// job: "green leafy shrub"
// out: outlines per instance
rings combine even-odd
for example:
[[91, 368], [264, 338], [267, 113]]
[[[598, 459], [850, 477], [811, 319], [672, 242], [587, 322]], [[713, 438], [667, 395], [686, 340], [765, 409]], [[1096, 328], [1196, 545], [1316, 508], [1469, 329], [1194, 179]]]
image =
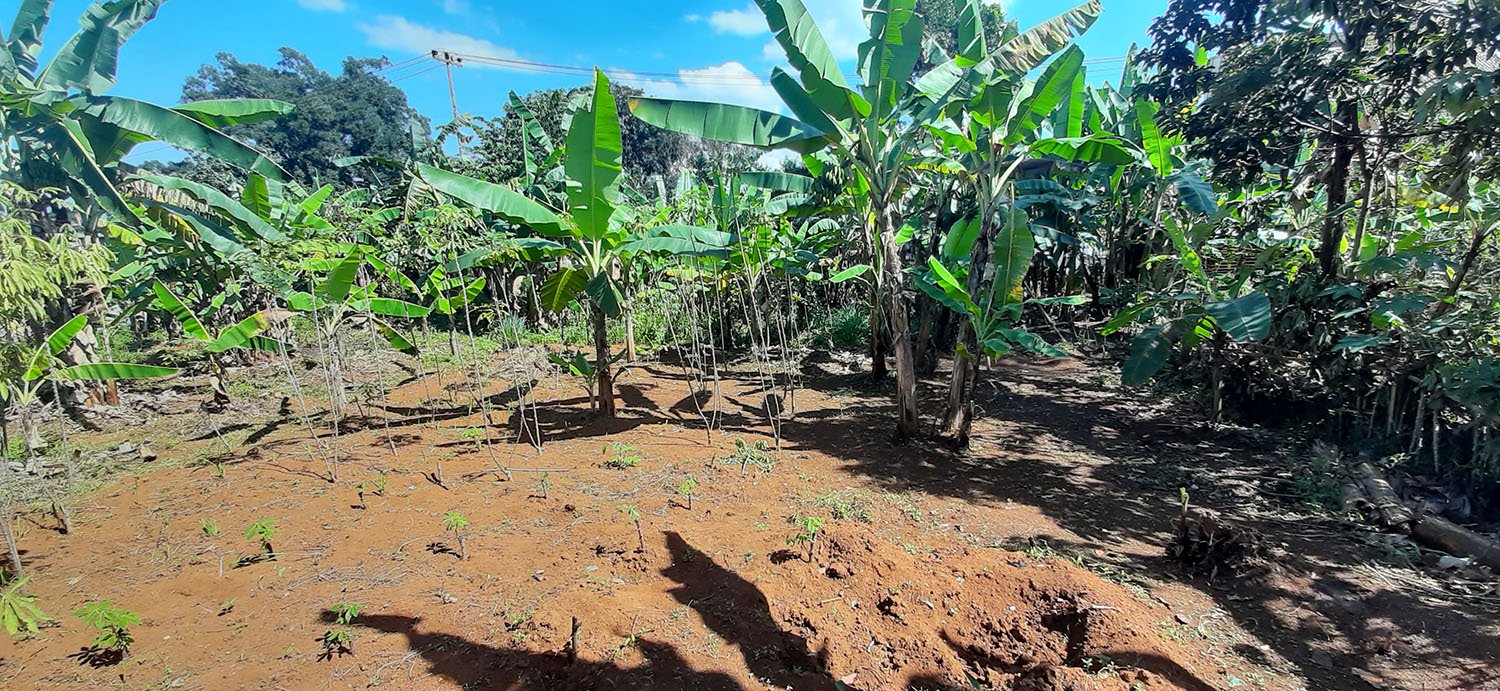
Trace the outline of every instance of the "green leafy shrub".
[[92, 649], [97, 653], [113, 654], [118, 658], [126, 657], [135, 640], [128, 627], [141, 622], [138, 614], [122, 608], [116, 607], [112, 601], [104, 600], [89, 603], [73, 613], [98, 632], [91, 642]]
[[30, 576], [21, 576], [2, 583], [5, 587], [0, 592], [0, 623], [8, 635], [15, 636], [29, 635], [38, 632], [40, 624], [52, 621], [36, 604], [41, 597], [23, 593]]

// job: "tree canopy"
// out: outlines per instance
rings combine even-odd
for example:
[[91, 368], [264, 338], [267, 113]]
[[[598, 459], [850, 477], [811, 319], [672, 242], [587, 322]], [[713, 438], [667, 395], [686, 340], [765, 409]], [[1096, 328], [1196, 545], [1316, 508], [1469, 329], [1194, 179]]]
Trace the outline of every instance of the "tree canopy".
[[[429, 137], [430, 122], [409, 106], [405, 93], [376, 72], [391, 64], [386, 58], [345, 58], [340, 74], [332, 75], [319, 68], [303, 52], [283, 47], [275, 67], [239, 61], [233, 54], [219, 53], [216, 65], [205, 65], [183, 85], [183, 101], [235, 98], [271, 98], [291, 103], [295, 107], [285, 118], [229, 127], [225, 130], [268, 151], [298, 180], [310, 184], [349, 181], [349, 173], [333, 163], [347, 156], [379, 156], [402, 160], [410, 158], [417, 144]], [[188, 177], [207, 182], [226, 183], [227, 169], [195, 155], [179, 170]]]

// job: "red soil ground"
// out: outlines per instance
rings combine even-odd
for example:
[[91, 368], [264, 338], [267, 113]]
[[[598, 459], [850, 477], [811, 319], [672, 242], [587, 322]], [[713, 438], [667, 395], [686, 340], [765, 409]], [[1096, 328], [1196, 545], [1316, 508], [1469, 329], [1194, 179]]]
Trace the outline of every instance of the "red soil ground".
[[[1259, 472], [1283, 440], [1253, 431], [1208, 428], [1163, 403], [1146, 406], [1084, 366], [1011, 363], [998, 374], [972, 452], [958, 456], [935, 441], [892, 443], [886, 391], [864, 389], [863, 377], [810, 370], [770, 470], [726, 464], [735, 440], [771, 440], [753, 380], [725, 379], [718, 405], [724, 431], [707, 438], [688, 384], [672, 366], [635, 366], [619, 385], [623, 406], [619, 420], [594, 421], [575, 384], [548, 380], [538, 387], [543, 450], [515, 442], [513, 393], [500, 383], [484, 393], [495, 406], [494, 427], [462, 404], [469, 396], [414, 379], [331, 437], [325, 414], [309, 420], [322, 442], [342, 449], [338, 483], [327, 482], [308, 429], [297, 415], [278, 416], [276, 395], [253, 396], [211, 423], [191, 404], [146, 422], [144, 429], [184, 428], [192, 439], [158, 446], [158, 465], [117, 479], [80, 502], [68, 536], [39, 513], [22, 522], [21, 543], [43, 608], [64, 621], [25, 641], [0, 640], [0, 687], [8, 689], [101, 687], [156, 688], [834, 689], [972, 688], [1101, 689], [1495, 688], [1500, 657], [1495, 617], [1475, 606], [1455, 608], [1386, 584], [1359, 568], [1369, 551], [1336, 522], [1270, 511], [1236, 477]], [[1164, 558], [1179, 483], [1273, 535], [1293, 557], [1271, 577], [1209, 584], [1187, 578]], [[72, 658], [92, 636], [70, 611], [103, 598], [142, 614], [130, 657], [97, 669]], [[360, 603], [352, 654], [319, 661], [331, 604]], [[261, 517], [275, 520], [277, 559], [236, 565], [258, 549], [243, 530]], [[807, 514], [828, 518], [809, 560], [790, 520]], [[440, 517], [455, 509], [469, 519], [462, 560]], [[512, 467], [551, 468], [544, 497], [537, 473], [485, 475], [496, 459]], [[612, 442], [635, 446], [636, 467], [608, 469]], [[224, 469], [170, 462], [222, 452], [220, 432], [235, 451], [217, 456]], [[142, 436], [138, 425], [94, 436], [98, 448]], [[689, 508], [673, 488], [689, 473], [700, 483]], [[642, 538], [619, 508], [629, 502], [640, 509]], [[568, 649], [573, 620], [580, 622], [576, 661]], [[384, 494], [372, 492], [379, 471], [390, 472]], [[199, 528], [205, 518], [223, 527], [216, 537]]]

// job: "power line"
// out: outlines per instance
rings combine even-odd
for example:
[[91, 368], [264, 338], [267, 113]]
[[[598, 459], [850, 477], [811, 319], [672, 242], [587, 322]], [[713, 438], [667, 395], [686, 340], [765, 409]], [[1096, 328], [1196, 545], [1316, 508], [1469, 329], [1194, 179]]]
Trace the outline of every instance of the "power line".
[[[644, 71], [618, 69], [605, 71], [616, 81], [635, 82], [669, 81], [686, 85], [713, 86], [762, 87], [768, 84], [769, 76], [749, 74], [693, 74], [691, 70], [680, 70], [676, 72]], [[442, 53], [476, 63], [519, 71], [539, 73], [584, 76], [593, 74], [594, 67], [540, 62], [475, 54], [436, 50], [434, 54]], [[1102, 66], [1123, 65], [1128, 59], [1128, 55], [1087, 59], [1082, 62], [1089, 66]], [[858, 75], [844, 75], [856, 79]]]

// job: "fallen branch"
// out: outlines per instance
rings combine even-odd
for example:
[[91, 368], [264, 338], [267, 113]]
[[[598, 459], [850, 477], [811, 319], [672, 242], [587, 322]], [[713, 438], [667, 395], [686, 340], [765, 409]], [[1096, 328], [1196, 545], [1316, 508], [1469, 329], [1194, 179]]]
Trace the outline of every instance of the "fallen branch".
[[1382, 527], [1389, 528], [1402, 529], [1413, 520], [1413, 514], [1396, 493], [1388, 481], [1368, 462], [1362, 462], [1356, 466], [1355, 470], [1359, 477], [1361, 485], [1368, 497], [1372, 506], [1378, 514]]
[[1500, 572], [1500, 545], [1491, 539], [1462, 527], [1438, 516], [1424, 515], [1417, 518], [1411, 525], [1411, 534], [1413, 538], [1458, 556], [1469, 557], [1475, 561]]

